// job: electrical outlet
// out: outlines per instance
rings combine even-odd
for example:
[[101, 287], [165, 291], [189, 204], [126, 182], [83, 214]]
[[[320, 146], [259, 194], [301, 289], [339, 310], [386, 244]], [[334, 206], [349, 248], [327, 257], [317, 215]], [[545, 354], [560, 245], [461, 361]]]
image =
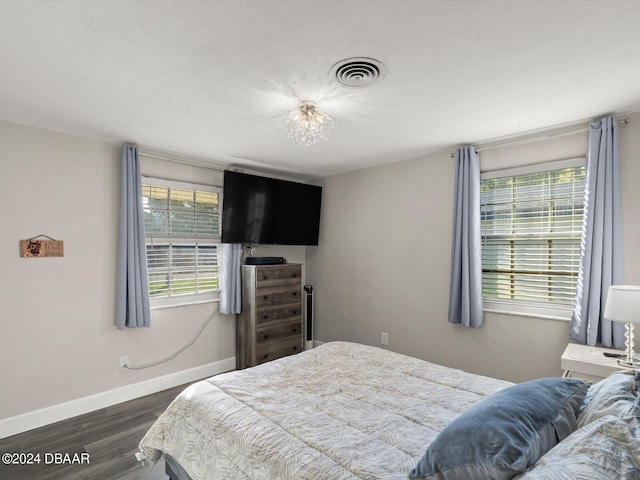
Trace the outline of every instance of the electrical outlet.
[[389, 334], [386, 332], [381, 332], [381, 345], [386, 346], [390, 345], [389, 344]]
[[122, 371], [126, 370], [125, 366], [128, 365], [129, 365], [129, 357], [127, 356], [123, 356], [119, 358], [120, 366], [120, 370]]

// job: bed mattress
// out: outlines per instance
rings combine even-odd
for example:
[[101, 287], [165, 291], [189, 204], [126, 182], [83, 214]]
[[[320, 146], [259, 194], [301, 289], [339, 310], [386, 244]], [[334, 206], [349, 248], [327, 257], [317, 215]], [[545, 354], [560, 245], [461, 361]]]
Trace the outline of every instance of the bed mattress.
[[153, 425], [139, 445], [144, 457], [155, 463], [164, 452], [174, 458], [194, 480], [216, 479], [289, 480], [405, 479], [430, 443], [445, 426], [470, 407], [490, 395], [512, 384], [508, 382], [460, 371], [374, 347], [344, 342], [331, 342], [308, 351], [245, 370], [225, 373], [194, 384], [181, 393]]

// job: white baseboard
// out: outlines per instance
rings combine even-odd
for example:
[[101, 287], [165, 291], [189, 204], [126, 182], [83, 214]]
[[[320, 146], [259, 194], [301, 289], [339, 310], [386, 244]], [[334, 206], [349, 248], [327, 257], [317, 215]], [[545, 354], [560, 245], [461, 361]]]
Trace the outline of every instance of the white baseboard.
[[235, 356], [219, 361], [117, 388], [15, 416], [0, 420], [0, 439], [93, 411], [154, 393], [183, 384], [195, 381], [221, 373], [235, 369], [236, 363]]

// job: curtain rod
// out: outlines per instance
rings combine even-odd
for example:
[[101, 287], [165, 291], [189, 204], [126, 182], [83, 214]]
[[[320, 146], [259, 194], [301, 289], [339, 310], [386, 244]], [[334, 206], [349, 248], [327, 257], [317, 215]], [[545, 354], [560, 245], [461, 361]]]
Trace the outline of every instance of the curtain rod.
[[219, 165], [211, 164], [207, 164], [203, 162], [199, 162], [177, 158], [165, 156], [147, 152], [140, 150], [138, 154], [148, 157], [187, 165], [200, 167], [220, 171], [224, 171], [224, 167]]
[[[502, 143], [479, 148], [476, 149], [476, 152], [500, 148], [508, 146], [531, 143], [565, 136], [588, 132], [590, 127], [583, 128], [566, 132], [555, 134], [546, 135], [524, 139], [516, 140], [509, 142]], [[617, 121], [619, 125], [627, 125], [631, 123], [630, 117], [626, 117]], [[455, 158], [455, 153], [451, 153], [449, 158]]]

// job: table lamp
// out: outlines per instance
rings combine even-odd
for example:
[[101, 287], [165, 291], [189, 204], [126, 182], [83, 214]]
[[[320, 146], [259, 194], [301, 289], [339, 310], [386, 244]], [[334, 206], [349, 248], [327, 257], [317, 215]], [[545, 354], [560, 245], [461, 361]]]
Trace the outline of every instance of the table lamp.
[[609, 287], [604, 314], [604, 318], [613, 321], [624, 322], [626, 326], [626, 330], [625, 334], [626, 340], [625, 344], [626, 346], [624, 358], [618, 359], [618, 364], [622, 366], [636, 368], [640, 367], [640, 362], [634, 359], [634, 323], [640, 323], [640, 286], [634, 285], [613, 285]]

